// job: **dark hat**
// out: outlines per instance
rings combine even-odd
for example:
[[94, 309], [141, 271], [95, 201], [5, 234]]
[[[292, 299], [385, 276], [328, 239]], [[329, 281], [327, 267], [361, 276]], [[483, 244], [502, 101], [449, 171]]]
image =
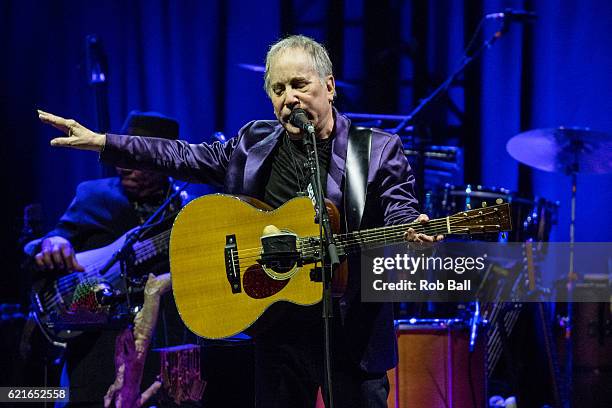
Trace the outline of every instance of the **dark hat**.
[[176, 140], [178, 139], [179, 125], [177, 121], [160, 113], [151, 111], [145, 112], [134, 110], [129, 113], [127, 118], [120, 131], [121, 134], [146, 136], [163, 138]]

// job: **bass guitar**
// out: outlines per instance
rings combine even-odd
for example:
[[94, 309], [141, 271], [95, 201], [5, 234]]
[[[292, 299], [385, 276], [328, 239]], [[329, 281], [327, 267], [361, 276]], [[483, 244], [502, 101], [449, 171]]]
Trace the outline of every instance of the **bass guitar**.
[[[174, 297], [182, 319], [192, 332], [205, 338], [216, 339], [232, 336], [248, 328], [275, 302], [284, 301], [302, 305], [317, 304], [322, 298], [322, 283], [313, 276], [319, 249], [319, 226], [315, 222], [315, 211], [309, 198], [303, 197], [292, 199], [275, 210], [255, 199], [217, 194], [197, 198], [181, 210], [172, 227], [170, 239], [170, 265]], [[477, 234], [511, 230], [510, 207], [508, 203], [461, 212], [451, 216], [430, 221], [426, 224], [416, 222], [333, 235], [340, 253], [349, 254], [365, 246], [379, 246], [402, 242], [408, 228], [431, 235], [446, 234]], [[337, 230], [339, 223], [338, 211], [329, 201], [327, 205], [333, 229]], [[348, 274], [335, 272], [335, 292], [341, 292]], [[278, 262], [266, 260], [267, 250], [262, 252], [262, 242], [277, 253]]]
[[[74, 272], [55, 279], [43, 279], [34, 284], [31, 297], [33, 315], [46, 336], [51, 340], [62, 342], [80, 335], [83, 330], [99, 328], [112, 325], [121, 313], [111, 313], [112, 309], [119, 306], [125, 300], [126, 286], [122, 276], [120, 263], [116, 262], [103, 274], [99, 274], [114, 253], [120, 250], [132, 229], [110, 244], [100, 248], [82, 252], [76, 254], [77, 261], [85, 268], [85, 272]], [[167, 258], [170, 230], [166, 230], [155, 235], [132, 244], [130, 267], [145, 269], [149, 266]], [[144, 283], [144, 278], [141, 287], [130, 285], [130, 292], [142, 290]]]

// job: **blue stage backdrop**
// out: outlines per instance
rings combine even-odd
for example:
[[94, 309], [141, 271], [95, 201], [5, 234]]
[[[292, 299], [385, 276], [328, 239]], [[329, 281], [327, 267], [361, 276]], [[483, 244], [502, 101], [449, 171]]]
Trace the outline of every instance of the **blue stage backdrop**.
[[[34, 109], [38, 108], [77, 119], [86, 126], [95, 126], [94, 92], [86, 83], [85, 36], [95, 33], [102, 42], [108, 56], [110, 125], [116, 131], [130, 109], [156, 110], [179, 119], [181, 137], [195, 143], [209, 141], [216, 130], [231, 136], [250, 119], [273, 118], [272, 108], [262, 88], [262, 73], [242, 68], [240, 64], [262, 65], [268, 44], [290, 31], [310, 34], [341, 51], [342, 55], [331, 53], [339, 74], [348, 80], [377, 72], [364, 67], [372, 56], [362, 52], [372, 38], [358, 30], [357, 20], [366, 20], [379, 3], [367, 1], [209, 1], [151, 1], [3, 0], [0, 4], [0, 38], [4, 60], [0, 63], [1, 127], [2, 136], [1, 171], [6, 187], [2, 202], [6, 212], [1, 244], [7, 251], [3, 284], [16, 271], [17, 255], [16, 243], [23, 208], [27, 203], [41, 202], [47, 229], [68, 205], [78, 182], [102, 176], [94, 153], [52, 149], [47, 141], [58, 133], [38, 122]], [[519, 190], [519, 165], [505, 152], [505, 143], [521, 130], [559, 126], [586, 126], [612, 134], [612, 79], [612, 3], [605, 1], [467, 1], [434, 1], [428, 2], [427, 41], [418, 45], [410, 41], [411, 25], [420, 23], [411, 1], [382, 2], [388, 8], [400, 10], [386, 26], [379, 27], [379, 32], [389, 29], [404, 40], [402, 52], [424, 57], [432, 78], [442, 80], [454, 66], [469, 35], [465, 21], [508, 7], [532, 8], [540, 17], [530, 28], [512, 24], [509, 31], [467, 75], [474, 74], [479, 96], [479, 111], [470, 136], [476, 140], [482, 153], [469, 164], [480, 170], [467, 182]], [[612, 176], [579, 176], [576, 238], [580, 241], [610, 241], [612, 237], [608, 205], [612, 200]], [[568, 241], [570, 177], [535, 170], [527, 173], [534, 194], [560, 203], [559, 224], [554, 228], [553, 240]], [[412, 64], [401, 58], [396, 80], [392, 114], [406, 113], [418, 102], [416, 98], [399, 90], [411, 76]], [[360, 87], [339, 88], [339, 93], [358, 95], [344, 105], [354, 111], [372, 109]], [[286, 19], [290, 5], [294, 13], [303, 9], [309, 18], [327, 21], [323, 26], [293, 24]], [[452, 95], [464, 110], [462, 90], [453, 88]], [[336, 18], [344, 20], [342, 33], [334, 32]], [[329, 14], [330, 4], [336, 8], [342, 15]], [[485, 24], [485, 34], [493, 28], [490, 22]]]
[[[530, 25], [531, 34], [523, 42], [521, 36], [528, 34], [519, 26], [513, 25], [510, 32], [484, 58], [482, 64], [482, 132], [481, 139], [483, 144], [482, 173], [484, 184], [506, 186], [514, 190], [518, 189], [517, 164], [505, 150], [506, 142], [514, 135], [524, 130], [562, 126], [576, 126], [587, 127], [612, 134], [612, 81], [609, 74], [612, 67], [612, 3], [605, 1], [570, 1], [538, 0], [521, 2], [487, 1], [484, 12], [489, 13], [510, 6], [533, 9], [539, 17], [535, 24]], [[578, 175], [576, 241], [610, 241], [612, 237], [612, 222], [607, 208], [612, 196], [612, 175]], [[558, 241], [569, 241], [571, 178], [565, 175], [532, 170], [533, 194], [560, 202], [559, 223], [554, 229], [552, 239]]]

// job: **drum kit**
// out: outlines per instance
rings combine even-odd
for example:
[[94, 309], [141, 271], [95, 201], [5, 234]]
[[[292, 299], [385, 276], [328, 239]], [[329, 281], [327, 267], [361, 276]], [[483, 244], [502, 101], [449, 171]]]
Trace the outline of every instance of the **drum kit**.
[[[574, 239], [577, 181], [577, 174], [601, 174], [612, 173], [612, 135], [584, 128], [568, 127], [528, 130], [511, 138], [506, 145], [508, 153], [519, 162], [532, 168], [545, 171], [565, 174], [571, 176], [571, 189], [572, 193], [570, 231], [570, 251], [572, 251]], [[478, 237], [479, 240], [498, 242], [548, 242], [553, 225], [557, 224], [559, 203], [542, 198], [534, 197], [502, 188], [473, 185], [455, 185], [447, 184], [443, 187], [427, 192], [423, 203], [426, 212], [435, 218], [439, 218], [465, 210], [476, 208], [502, 200], [511, 204], [513, 230], [504, 235], [500, 234]], [[563, 275], [569, 279], [575, 279], [573, 257], [570, 255], [570, 263]], [[447, 308], [438, 317], [450, 314]], [[456, 317], [453, 308], [450, 316]]]
[[[575, 197], [577, 189], [576, 174], [601, 174], [612, 173], [612, 135], [584, 128], [568, 127], [528, 130], [511, 138], [506, 145], [507, 151], [514, 159], [527, 166], [549, 172], [562, 173], [572, 177], [572, 213], [570, 239], [572, 243], [575, 217]], [[501, 199], [512, 204], [514, 230], [509, 234], [508, 241], [523, 242], [530, 240], [540, 242], [547, 241], [552, 227], [557, 221], [558, 202], [552, 202], [543, 198], [534, 198], [502, 188], [490, 187], [478, 185], [466, 185], [460, 186], [446, 185], [442, 190], [429, 192], [425, 202], [432, 201], [430, 208], [434, 217], [438, 217], [481, 206], [485, 202], [494, 202]]]
[[[573, 243], [576, 206], [577, 174], [601, 174], [612, 173], [612, 135], [581, 128], [560, 127], [549, 129], [538, 129], [520, 133], [509, 140], [506, 147], [509, 154], [519, 162], [532, 168], [571, 176], [572, 200], [571, 204], [570, 243]], [[413, 305], [409, 304], [401, 305], [399, 315], [404, 318], [396, 321], [398, 332], [407, 327], [413, 330], [443, 329], [458, 336], [476, 333], [476, 327], [486, 319], [486, 335], [478, 337], [474, 345], [470, 339], [470, 350], [477, 344], [487, 344], [479, 349], [487, 362], [473, 365], [476, 378], [499, 379], [505, 375], [495, 369], [507, 344], [508, 338], [518, 321], [524, 305], [517, 303], [513, 304], [501, 302], [495, 303]], [[484, 237], [488, 241], [504, 241], [528, 243], [549, 241], [552, 226], [556, 224], [559, 204], [543, 198], [536, 198], [502, 188], [473, 185], [456, 186], [448, 184], [438, 190], [426, 193], [424, 204], [425, 210], [436, 218], [495, 202], [500, 199], [511, 204], [513, 229], [504, 239], [499, 235]], [[557, 334], [560, 349], [566, 350], [563, 362], [565, 379], [560, 381], [558, 372], [550, 374], [555, 384], [582, 384], [579, 378], [572, 380], [573, 366], [582, 366], [584, 357], [579, 357], [573, 363], [573, 348], [582, 353], [586, 343], [590, 349], [603, 350], [580, 328], [594, 319], [584, 316], [588, 311], [583, 304], [576, 304], [573, 309], [567, 302], [568, 310], [564, 322], [567, 333]], [[572, 282], [574, 271], [572, 260], [564, 274], [566, 282]], [[555, 393], [555, 400], [563, 401], [562, 393]], [[554, 354], [547, 353], [551, 362]], [[569, 332], [571, 326], [575, 329], [573, 334]], [[428, 360], [418, 364], [431, 364]], [[543, 301], [552, 299], [542, 296]], [[483, 320], [478, 321], [479, 313]]]

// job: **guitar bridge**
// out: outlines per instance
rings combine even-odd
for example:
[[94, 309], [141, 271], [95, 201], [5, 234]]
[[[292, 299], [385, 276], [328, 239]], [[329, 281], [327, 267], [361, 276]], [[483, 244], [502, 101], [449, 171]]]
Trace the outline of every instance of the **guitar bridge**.
[[224, 251], [225, 259], [226, 275], [233, 294], [241, 292], [240, 269], [236, 239], [235, 235], [226, 235], [226, 243]]

